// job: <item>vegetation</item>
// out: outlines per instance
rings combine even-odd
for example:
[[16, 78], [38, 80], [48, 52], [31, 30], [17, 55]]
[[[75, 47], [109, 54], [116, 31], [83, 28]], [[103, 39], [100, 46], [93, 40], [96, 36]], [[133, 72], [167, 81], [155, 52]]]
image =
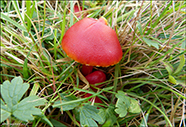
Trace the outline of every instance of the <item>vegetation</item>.
[[[98, 1], [15, 1], [0, 1], [1, 7], [1, 65], [0, 69], [1, 73], [0, 79], [1, 83], [1, 125], [21, 125], [44, 126], [85, 126], [126, 126], [138, 126], [142, 127], [147, 126], [157, 127], [162, 126], [185, 126], [185, 122], [186, 76], [185, 68], [186, 40], [185, 34], [186, 22], [185, 1], [106, 1], [102, 0]], [[118, 64], [108, 67], [94, 67], [94, 70], [102, 70], [106, 75], [107, 79], [103, 88], [98, 88], [97, 93], [91, 90], [87, 81], [80, 71], [82, 65], [74, 61], [67, 56], [62, 49], [61, 44], [62, 38], [68, 28], [78, 21], [86, 17], [98, 19], [102, 16], [106, 18], [110, 27], [116, 31], [123, 51], [123, 55], [122, 59]], [[77, 12], [73, 12], [73, 8], [75, 4], [82, 7], [83, 11]], [[104, 103], [95, 103], [88, 99], [98, 97]], [[92, 94], [89, 97], [83, 98], [84, 93]], [[29, 113], [25, 117], [21, 116], [25, 113]], [[28, 102], [37, 100], [34, 104]], [[21, 92], [14, 92], [19, 89]], [[23, 105], [29, 105], [29, 108]], [[18, 97], [15, 100], [14, 96]]]

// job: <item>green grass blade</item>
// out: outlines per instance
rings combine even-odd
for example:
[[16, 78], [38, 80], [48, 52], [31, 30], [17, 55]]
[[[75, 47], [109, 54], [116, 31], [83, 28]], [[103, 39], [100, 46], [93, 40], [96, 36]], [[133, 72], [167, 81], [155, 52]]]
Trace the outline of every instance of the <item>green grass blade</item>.
[[60, 44], [62, 40], [65, 33], [65, 29], [66, 21], [66, 9], [67, 11], [66, 7], [65, 7], [63, 15], [63, 22], [60, 23], [62, 33], [61, 31], [61, 34], [59, 42]]
[[185, 64], [185, 59], [184, 54], [179, 57], [180, 59], [180, 63], [176, 70], [175, 69], [174, 75], [178, 74], [180, 71], [181, 73], [181, 71], [183, 68]]
[[17, 27], [23, 31], [27, 32], [25, 31], [27, 31], [26, 28], [16, 22], [7, 16], [3, 13], [1, 13], [1, 19], [2, 19], [9, 22]]

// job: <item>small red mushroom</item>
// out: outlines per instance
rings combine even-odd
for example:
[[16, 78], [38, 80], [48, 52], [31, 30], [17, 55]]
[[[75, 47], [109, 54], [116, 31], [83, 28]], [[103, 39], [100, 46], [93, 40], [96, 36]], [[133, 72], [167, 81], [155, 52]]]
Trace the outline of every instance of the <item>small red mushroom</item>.
[[62, 47], [63, 49], [69, 57], [80, 63], [91, 66], [100, 66], [105, 67], [116, 64], [117, 63], [121, 60], [122, 56], [122, 50], [116, 33], [113, 29], [108, 26], [107, 27], [107, 22], [105, 18], [101, 17], [100, 19], [96, 20], [92, 18], [85, 18], [79, 21], [69, 28], [63, 37], [62, 42]]
[[[78, 13], [79, 12], [81, 12], [83, 8], [80, 6], [79, 7], [76, 3], [76, 5], [74, 5], [74, 12], [76, 13], [77, 11], [78, 14], [74, 14], [79, 18], [80, 18], [82, 14]], [[83, 16], [85, 17], [87, 14], [88, 13], [84, 13]], [[85, 7], [84, 10], [86, 10]]]
[[91, 73], [93, 69], [93, 66], [91, 66], [83, 65], [81, 69], [82, 74], [85, 76]]
[[[94, 84], [104, 82], [106, 80], [106, 76], [104, 72], [100, 71], [95, 71], [89, 74], [85, 77], [90, 84]], [[95, 87], [100, 88], [105, 85], [103, 84], [99, 85], [95, 86]], [[90, 86], [90, 87], [93, 91], [97, 91], [94, 87]]]
[[90, 84], [94, 84], [104, 82], [106, 80], [106, 76], [104, 72], [100, 71], [95, 71], [89, 74], [85, 77]]

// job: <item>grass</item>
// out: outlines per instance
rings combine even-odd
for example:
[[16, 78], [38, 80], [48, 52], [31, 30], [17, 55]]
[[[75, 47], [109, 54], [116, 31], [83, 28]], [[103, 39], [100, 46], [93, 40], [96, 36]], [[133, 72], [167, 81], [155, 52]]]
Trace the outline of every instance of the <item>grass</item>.
[[[129, 96], [139, 101], [142, 112], [138, 114], [133, 114], [129, 113], [123, 118], [116, 116], [116, 121], [114, 126], [172, 126], [185, 126], [185, 107], [186, 91], [185, 87], [186, 83], [185, 63], [186, 45], [185, 31], [186, 27], [185, 12], [185, 2], [183, 1], [128, 1], [83, 1], [80, 3], [73, 1], [24, 1], [20, 2], [12, 1], [1, 1], [1, 74], [0, 78], [1, 84], [6, 80], [10, 80], [14, 77], [21, 76], [25, 82], [31, 83], [26, 95], [33, 94], [47, 99], [49, 103], [40, 107], [45, 114], [47, 118], [51, 120], [54, 125], [58, 122], [67, 126], [79, 126], [74, 112], [70, 111], [59, 111], [59, 108], [52, 108], [53, 103], [62, 98], [59, 93], [67, 93], [75, 96], [80, 99], [81, 97], [77, 91], [90, 92], [86, 87], [88, 84], [80, 72], [81, 64], [75, 62], [66, 56], [61, 46], [61, 41], [67, 29], [82, 18], [83, 20], [85, 14], [89, 17], [97, 19], [102, 15], [106, 18], [110, 27], [116, 31], [123, 51], [123, 58], [117, 65], [105, 68], [100, 67], [93, 68], [102, 70], [107, 74], [106, 88], [113, 87], [113, 89], [105, 89], [92, 96], [98, 96], [104, 101], [103, 106], [106, 110], [111, 105], [115, 105], [117, 98], [115, 98], [117, 91], [122, 90]], [[20, 120], [19, 122], [36, 126], [49, 126], [40, 119], [37, 118], [33, 121], [25, 122]], [[73, 7], [76, 3], [81, 5], [85, 10], [75, 13], [73, 11]], [[82, 101], [85, 103], [88, 99], [82, 99], [74, 102]], [[78, 18], [77, 13], [83, 14]], [[14, 117], [12, 122], [17, 121]], [[9, 119], [4, 122], [8, 123]], [[54, 88], [56, 92], [53, 92]]]

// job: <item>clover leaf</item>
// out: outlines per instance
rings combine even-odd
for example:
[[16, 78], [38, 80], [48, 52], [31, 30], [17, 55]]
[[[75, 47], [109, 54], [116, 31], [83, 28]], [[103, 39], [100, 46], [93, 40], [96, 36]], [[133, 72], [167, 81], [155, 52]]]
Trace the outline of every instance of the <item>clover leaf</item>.
[[118, 91], [118, 94], [117, 92], [116, 96], [118, 99], [116, 103], [116, 107], [115, 111], [118, 115], [119, 113], [119, 117], [125, 117], [127, 113], [127, 112], [134, 113], [140, 113], [141, 110], [139, 106], [138, 101], [125, 95], [126, 94], [122, 91]]
[[3, 83], [0, 87], [1, 87], [1, 95], [3, 99], [2, 101], [1, 99], [1, 112], [0, 123], [1, 123], [5, 120], [12, 115], [13, 115], [17, 118], [23, 121], [33, 120], [34, 119], [33, 115], [42, 115], [42, 113], [41, 109], [35, 108], [35, 106], [44, 105], [46, 101], [45, 99], [39, 98], [39, 97], [35, 95], [29, 96], [25, 98], [22, 101], [21, 99], [25, 93], [28, 89], [29, 88], [29, 84], [27, 83], [23, 83], [23, 81], [21, 77], [15, 77], [10, 83], [8, 80], [4, 82]]
[[81, 107], [80, 110], [80, 123], [82, 127], [87, 126], [89, 126], [98, 127], [97, 123], [95, 121], [102, 123], [103, 122], [103, 118], [100, 116], [99, 111], [97, 108], [97, 107], [90, 105], [85, 105]]
[[142, 38], [144, 42], [147, 42], [145, 43], [149, 46], [152, 46], [156, 48], [157, 49], [159, 49], [159, 45], [160, 45], [157, 41], [151, 40], [147, 38], [144, 37]]

